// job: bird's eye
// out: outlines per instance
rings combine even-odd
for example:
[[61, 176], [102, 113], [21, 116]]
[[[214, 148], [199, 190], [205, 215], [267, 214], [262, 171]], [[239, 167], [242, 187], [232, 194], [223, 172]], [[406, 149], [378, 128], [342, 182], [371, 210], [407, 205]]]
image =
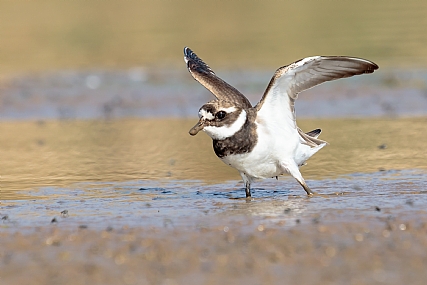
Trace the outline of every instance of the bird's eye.
[[220, 111], [216, 113], [216, 118], [220, 120], [224, 119], [226, 115], [226, 112], [224, 111]]

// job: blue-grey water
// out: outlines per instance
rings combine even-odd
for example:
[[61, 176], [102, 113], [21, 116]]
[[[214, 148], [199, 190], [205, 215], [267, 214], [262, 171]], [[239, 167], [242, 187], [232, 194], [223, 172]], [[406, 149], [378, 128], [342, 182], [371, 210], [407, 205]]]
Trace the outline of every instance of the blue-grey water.
[[230, 223], [250, 219], [271, 226], [278, 222], [284, 223], [288, 226], [295, 226], [297, 219], [301, 223], [310, 223], [315, 219], [323, 223], [343, 221], [350, 222], [359, 217], [368, 218], [390, 215], [402, 219], [416, 219], [427, 214], [424, 206], [427, 202], [427, 182], [425, 170], [402, 170], [400, 171], [384, 171], [372, 173], [357, 173], [334, 179], [307, 180], [309, 184], [318, 192], [318, 196], [308, 198], [292, 179], [268, 180], [256, 184], [253, 190], [253, 199], [249, 200], [245, 199], [242, 184], [238, 182], [224, 182], [216, 184], [209, 184], [199, 181], [152, 181], [140, 180], [120, 182], [87, 182], [77, 183], [67, 187], [41, 187], [29, 193], [27, 199], [2, 201], [2, 215], [8, 214], [8, 218], [3, 225], [14, 228], [19, 227], [50, 225], [53, 219], [64, 226], [76, 227], [83, 224], [98, 229], [109, 227], [133, 226], [174, 228], [179, 227], [202, 227], [206, 225], [225, 226]]
[[[16, 77], [0, 83], [0, 120], [81, 119], [139, 117], [145, 118], [160, 117], [197, 117], [197, 112], [201, 105], [213, 98], [211, 94], [194, 80], [186, 70], [147, 69], [143, 67], [120, 71], [109, 70], [80, 72], [72, 71], [64, 71]], [[365, 76], [359, 76], [327, 83], [302, 93], [296, 105], [298, 116], [302, 118], [331, 118], [399, 116], [422, 116], [427, 114], [427, 71], [423, 69], [406, 69], [394, 70], [390, 68]], [[250, 70], [220, 71], [216, 73], [241, 91], [256, 105], [259, 100], [275, 70], [255, 71]]]

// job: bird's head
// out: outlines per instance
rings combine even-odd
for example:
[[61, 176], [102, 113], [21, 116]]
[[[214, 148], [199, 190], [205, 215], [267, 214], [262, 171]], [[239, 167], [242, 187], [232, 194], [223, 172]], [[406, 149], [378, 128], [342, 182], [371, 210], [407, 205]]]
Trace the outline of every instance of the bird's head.
[[247, 112], [243, 108], [239, 107], [232, 103], [225, 101], [220, 101], [216, 100], [207, 103], [200, 108], [199, 113], [199, 122], [188, 132], [193, 136], [202, 130], [208, 134], [213, 140], [223, 140], [234, 135], [236, 133], [243, 127], [247, 119]]

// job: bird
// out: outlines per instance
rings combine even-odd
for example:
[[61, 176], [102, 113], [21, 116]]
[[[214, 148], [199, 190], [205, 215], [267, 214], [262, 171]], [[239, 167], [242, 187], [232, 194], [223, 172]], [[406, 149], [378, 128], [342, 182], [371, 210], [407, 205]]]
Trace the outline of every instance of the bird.
[[199, 109], [199, 121], [190, 129], [189, 134], [193, 136], [203, 131], [212, 138], [214, 152], [224, 163], [238, 170], [244, 183], [246, 198], [251, 198], [251, 184], [256, 180], [268, 178], [277, 178], [281, 175], [292, 175], [310, 197], [315, 194], [306, 183], [299, 169], [312, 156], [328, 143], [318, 138], [322, 129], [317, 129], [304, 133], [296, 124], [295, 102], [299, 93], [325, 82], [357, 75], [372, 73], [380, 67], [373, 62], [362, 58], [343, 56], [313, 56], [304, 58], [277, 69], [271, 79], [260, 101], [253, 107], [250, 102], [241, 92], [217, 76], [211, 68], [189, 48], [184, 47], [184, 60], [192, 77], [213, 94], [216, 98], [208, 102]]

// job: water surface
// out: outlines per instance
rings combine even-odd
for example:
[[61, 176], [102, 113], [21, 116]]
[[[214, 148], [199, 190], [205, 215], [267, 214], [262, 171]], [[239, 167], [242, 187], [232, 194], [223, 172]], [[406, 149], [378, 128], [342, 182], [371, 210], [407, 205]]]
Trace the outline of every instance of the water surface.
[[308, 199], [302, 189], [291, 177], [283, 176], [279, 180], [269, 179], [254, 183], [254, 197], [250, 203], [244, 199], [243, 186], [237, 171], [225, 165], [214, 155], [209, 137], [202, 133], [193, 138], [187, 134], [196, 119], [120, 119], [116, 120], [0, 122], [2, 167], [1, 194], [3, 213], [7, 213], [14, 223], [25, 225], [36, 223], [49, 223], [52, 218], [61, 216], [60, 212], [66, 209], [72, 218], [64, 221], [96, 223], [101, 226], [124, 223], [139, 225], [147, 224], [161, 226], [165, 223], [198, 223], [202, 220], [211, 221], [218, 215], [237, 218], [248, 215], [260, 217], [278, 217], [282, 219], [301, 219], [322, 214], [322, 209], [345, 211], [354, 215], [354, 211], [370, 211], [376, 207], [405, 211], [409, 208], [407, 201], [420, 207], [426, 198], [426, 167], [424, 162], [426, 142], [424, 138], [425, 118], [407, 119], [342, 119], [300, 120], [298, 125], [306, 131], [319, 127], [323, 128], [322, 138], [331, 143], [312, 158], [301, 170], [309, 185], [321, 195]]

